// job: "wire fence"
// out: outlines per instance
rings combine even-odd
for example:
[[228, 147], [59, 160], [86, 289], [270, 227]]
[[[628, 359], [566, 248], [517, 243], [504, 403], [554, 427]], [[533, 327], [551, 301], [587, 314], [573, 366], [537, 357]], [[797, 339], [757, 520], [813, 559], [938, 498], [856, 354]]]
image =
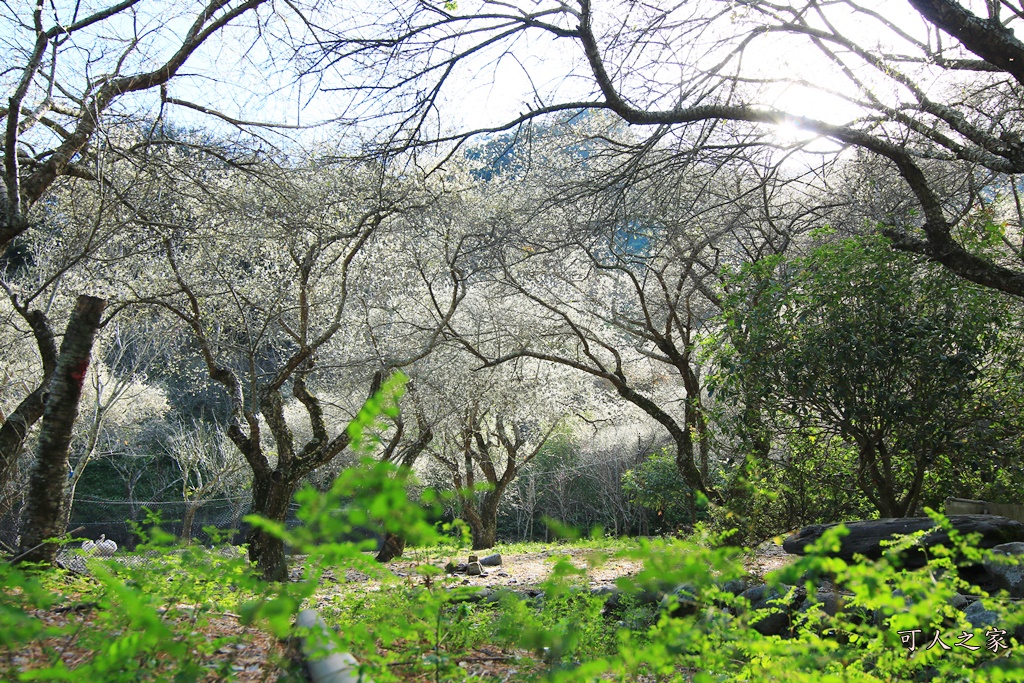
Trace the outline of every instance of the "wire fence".
[[[116, 499], [84, 495], [75, 497], [68, 529], [83, 529], [73, 535], [74, 541], [67, 545], [71, 548], [79, 548], [84, 540], [98, 541], [101, 537], [114, 541], [122, 551], [131, 551], [156, 528], [180, 539], [206, 545], [227, 543], [236, 545], [243, 543], [249, 527], [243, 519], [251, 510], [251, 492], [235, 496], [204, 500], [200, 502]], [[12, 549], [19, 547], [21, 530], [21, 510], [15, 509], [0, 522], [0, 547]], [[292, 504], [286, 523], [295, 524], [297, 505]]]
[[[57, 551], [56, 561], [59, 567], [78, 573], [85, 574], [89, 573], [88, 561], [94, 557], [111, 560], [135, 568], [146, 567], [156, 562], [170, 553], [179, 553], [183, 551], [179, 548], [162, 549], [158, 550], [153, 549], [138, 553], [121, 552], [121, 548], [109, 555], [102, 555], [93, 551], [83, 550], [79, 543], [65, 545]], [[245, 549], [234, 545], [219, 545], [215, 551], [227, 557], [241, 557], [246, 555]]]
[[245, 531], [242, 518], [250, 511], [251, 495], [208, 500], [197, 504], [183, 501], [149, 501], [104, 499], [86, 496], [76, 499], [70, 523], [71, 528], [82, 526], [86, 528], [79, 536], [94, 540], [103, 535], [127, 550], [134, 549], [140, 540], [140, 535], [155, 527], [180, 538], [188, 538], [192, 541], [207, 544], [216, 540], [239, 543]]

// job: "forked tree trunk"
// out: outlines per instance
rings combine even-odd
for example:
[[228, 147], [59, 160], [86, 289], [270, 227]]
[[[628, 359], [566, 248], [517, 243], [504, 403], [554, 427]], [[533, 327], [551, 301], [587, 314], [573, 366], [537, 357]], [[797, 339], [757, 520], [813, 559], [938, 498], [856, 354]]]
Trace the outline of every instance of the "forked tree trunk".
[[496, 543], [497, 531], [498, 503], [506, 487], [502, 486], [484, 494], [477, 507], [465, 516], [470, 528], [473, 550], [484, 550], [493, 548]]
[[493, 520], [482, 520], [483, 523], [478, 526], [471, 525], [472, 547], [473, 550], [484, 550], [493, 548], [496, 543], [496, 518]]
[[17, 464], [29, 431], [44, 413], [46, 393], [56, 367], [58, 355], [55, 339], [48, 320], [41, 311], [34, 310], [21, 312], [32, 330], [43, 366], [43, 376], [37, 388], [24, 398], [21, 402], [6, 418], [0, 426], [0, 517], [6, 516], [14, 505], [15, 495], [5, 500], [4, 495], [18, 471]]
[[106, 303], [103, 299], [83, 295], [79, 297], [67, 327], [43, 415], [36, 461], [29, 484], [28, 499], [21, 549], [21, 561], [54, 564], [58, 545], [43, 541], [62, 535], [66, 529], [64, 510], [66, 485], [69, 467], [68, 451], [93, 344]]
[[[389, 462], [396, 460], [399, 464], [399, 472], [408, 473], [417, 459], [433, 439], [433, 432], [427, 424], [421, 413], [417, 413], [417, 420], [420, 431], [418, 438], [400, 452], [395, 451], [404, 428], [400, 415], [397, 421], [398, 430], [395, 438], [385, 452], [383, 460]], [[403, 555], [406, 543], [406, 538], [399, 533], [391, 531], [385, 531], [384, 541], [375, 559], [379, 562], [386, 563]], [[414, 388], [411, 382], [407, 389], [410, 393], [414, 393]], [[374, 384], [380, 384], [375, 376]]]

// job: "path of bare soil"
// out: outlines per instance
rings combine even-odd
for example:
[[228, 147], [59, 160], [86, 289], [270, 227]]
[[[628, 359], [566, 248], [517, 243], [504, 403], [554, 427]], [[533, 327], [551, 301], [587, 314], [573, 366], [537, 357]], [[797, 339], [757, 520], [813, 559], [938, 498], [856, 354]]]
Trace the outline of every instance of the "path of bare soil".
[[[644, 564], [638, 560], [617, 558], [607, 554], [603, 557], [592, 549], [569, 546], [553, 546], [547, 550], [525, 553], [504, 553], [501, 566], [484, 567], [484, 575], [468, 576], [462, 572], [456, 575], [457, 585], [493, 588], [530, 588], [540, 584], [549, 577], [556, 561], [566, 557], [575, 567], [586, 570], [586, 582], [593, 587], [613, 586], [618, 578], [634, 576], [642, 570]], [[759, 578], [792, 562], [794, 558], [771, 540], [759, 546], [745, 561], [744, 565], [751, 576]], [[413, 553], [404, 558], [390, 562], [387, 567], [398, 577], [415, 580], [422, 575], [418, 568], [428, 563], [442, 571], [448, 560], [435, 557], [418, 557]], [[348, 571], [344, 582], [370, 581], [369, 577], [359, 572]], [[452, 559], [456, 562], [467, 562], [468, 554]], [[341, 577], [332, 577], [339, 582]]]
[[[635, 560], [611, 558], [588, 567], [589, 562], [595, 559], [594, 550], [564, 546], [531, 553], [502, 554], [502, 565], [483, 568], [484, 574], [477, 576], [467, 576], [464, 572], [454, 575], [455, 585], [472, 586], [491, 588], [527, 588], [537, 586], [549, 577], [555, 564], [559, 559], [566, 558], [577, 568], [586, 570], [587, 582], [594, 587], [611, 586], [618, 578], [632, 576], [642, 570], [642, 563]], [[415, 579], [423, 574], [417, 570], [425, 561], [412, 557], [391, 562], [388, 567], [397, 577]], [[441, 572], [447, 561], [434, 559], [425, 562], [436, 566]], [[365, 580], [369, 578], [356, 572], [350, 572], [347, 578], [351, 580]], [[468, 554], [455, 559], [458, 562], [467, 562]]]

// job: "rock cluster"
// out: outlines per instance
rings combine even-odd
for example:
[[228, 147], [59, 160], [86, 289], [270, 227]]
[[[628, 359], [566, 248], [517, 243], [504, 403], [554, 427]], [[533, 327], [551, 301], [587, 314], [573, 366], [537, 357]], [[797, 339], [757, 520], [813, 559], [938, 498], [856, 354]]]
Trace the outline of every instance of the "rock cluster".
[[450, 574], [465, 574], [468, 576], [487, 576], [487, 572], [482, 567], [493, 567], [502, 565], [502, 559], [500, 554], [493, 554], [482, 558], [475, 555], [470, 555], [467, 562], [457, 564], [453, 562], [449, 562], [445, 567], [445, 571]]
[[[993, 590], [1005, 590], [1012, 599], [1024, 598], [1024, 523], [991, 515], [957, 515], [949, 517], [951, 525], [963, 534], [978, 533], [977, 547], [991, 549], [991, 557], [981, 565], [964, 567], [960, 572], [971, 575], [973, 582]], [[803, 587], [781, 585], [774, 587], [761, 584], [740, 590], [738, 586], [726, 590], [747, 600], [751, 610], [764, 614], [751, 623], [763, 635], [780, 635], [790, 632], [797, 617], [811, 608], [817, 608], [832, 616], [842, 608], [843, 596], [827, 585], [823, 585], [811, 596]], [[933, 529], [937, 524], [930, 518], [907, 518], [857, 521], [844, 524], [850, 532], [841, 539], [839, 546], [824, 554], [852, 561], [857, 554], [874, 559], [890, 553], [885, 542], [898, 535]], [[963, 613], [964, 619], [976, 628], [995, 626], [998, 616], [988, 601], [957, 594], [951, 599], [951, 605]], [[928, 548], [949, 542], [949, 532], [936, 528], [921, 537], [913, 547], [899, 554], [898, 560], [905, 568], [924, 566]], [[791, 554], [802, 554], [833, 525], [814, 525], [801, 529], [786, 539], [782, 546]], [[676, 589], [677, 598], [662, 604], [670, 609], [697, 611], [693, 606], [700, 603], [686, 586]], [[876, 611], [869, 615], [860, 615], [880, 626], [890, 614]], [[1015, 634], [1018, 639], [1024, 638], [1024, 626]], [[900, 591], [893, 591], [893, 597], [901, 597]]]
[[[878, 559], [888, 552], [884, 543], [898, 536], [923, 531], [927, 532], [913, 546], [900, 554], [900, 560], [905, 567], [922, 567], [927, 561], [927, 549], [937, 545], [950, 546], [949, 533], [929, 517], [887, 518], [843, 523], [848, 533], [841, 537], [838, 548], [826, 554], [850, 561], [858, 554], [871, 559]], [[1024, 523], [994, 515], [954, 515], [947, 518], [951, 526], [962, 535], [977, 534], [976, 546], [985, 550], [1024, 541]], [[817, 524], [804, 527], [784, 540], [783, 547], [788, 553], [801, 555], [827, 531], [838, 524]]]
[[[749, 625], [763, 635], [791, 636], [798, 622], [811, 610], [821, 611], [832, 617], [844, 609], [844, 595], [831, 587], [824, 587], [809, 594], [804, 587], [784, 584], [774, 585], [759, 583], [748, 586], [744, 581], [733, 581], [718, 585], [719, 590], [745, 600], [749, 608], [741, 608], [735, 605], [727, 606], [721, 601], [704, 599], [689, 585], [680, 586], [664, 595], [660, 602], [660, 609], [676, 617], [703, 613], [702, 619], [723, 619], [727, 621], [748, 611], [752, 613]], [[955, 594], [950, 602], [975, 629], [998, 625], [999, 614], [991, 608], [993, 598], [980, 599]], [[883, 626], [891, 615], [888, 611], [878, 610], [872, 612], [862, 611], [854, 616], [856, 620], [869, 620], [877, 626]], [[1019, 640], [1024, 639], [1024, 625], [1013, 634]], [[605, 605], [614, 606], [619, 596], [611, 595]], [[912, 606], [908, 598], [905, 602], [908, 611]], [[894, 590], [893, 596], [898, 597], [903, 594]]]

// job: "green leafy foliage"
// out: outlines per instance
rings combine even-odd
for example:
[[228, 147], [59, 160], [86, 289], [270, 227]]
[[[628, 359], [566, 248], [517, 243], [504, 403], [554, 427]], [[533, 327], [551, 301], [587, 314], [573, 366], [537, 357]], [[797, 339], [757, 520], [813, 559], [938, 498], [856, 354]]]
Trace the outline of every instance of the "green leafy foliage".
[[[87, 577], [56, 570], [36, 578], [4, 564], [0, 568], [5, 589], [0, 595], [0, 636], [4, 654], [0, 659], [0, 680], [18, 681], [86, 680], [93, 681], [194, 681], [231, 673], [232, 658], [218, 654], [218, 650], [235, 651], [230, 647], [241, 641], [235, 636], [209, 638], [206, 631], [211, 618], [234, 611], [264, 588], [251, 572], [243, 554], [195, 547], [178, 548], [148, 539], [135, 553], [121, 553], [116, 560], [85, 559], [91, 574]], [[48, 665], [30, 667], [17, 657], [20, 650], [39, 648], [49, 654]], [[83, 616], [63, 622], [40, 617], [53, 609]], [[61, 653], [78, 652], [71, 669]]]
[[[881, 238], [856, 238], [826, 244], [802, 259], [775, 257], [753, 264], [729, 279], [723, 316], [726, 326], [717, 360], [721, 371], [714, 384], [720, 395], [736, 399], [742, 408], [735, 417], [736, 430], [765, 477], [783, 476], [790, 492], [803, 487], [822, 488], [836, 498], [838, 482], [845, 478], [882, 516], [903, 516], [941, 495], [967, 495], [969, 491], [936, 491], [937, 471], [988, 469], [994, 452], [1013, 447], [1006, 437], [1013, 432], [992, 430], [980, 417], [992, 395], [1020, 395], [1013, 381], [1015, 362], [1001, 330], [1010, 303], [954, 278], [940, 268], [893, 251]], [[856, 500], [846, 500], [833, 510], [839, 514], [861, 507]]]
[[[430, 516], [441, 497], [426, 491], [418, 502], [408, 496], [408, 481], [390, 466], [369, 460], [341, 475], [328, 492], [305, 488], [299, 495], [301, 526], [265, 525], [306, 556], [300, 581], [269, 584], [258, 580], [242, 554], [168, 545], [169, 537], [153, 526], [136, 555], [147, 563], [89, 559], [90, 579], [55, 572], [42, 579], [5, 565], [0, 568], [6, 589], [0, 595], [0, 664], [4, 679], [109, 681], [231, 679], [231, 661], [212, 657], [234, 639], [205, 637], [203, 624], [223, 612], [232, 611], [282, 637], [294, 634], [295, 613], [315, 601], [333, 629], [326, 647], [354, 652], [373, 680], [472, 680], [463, 663], [493, 656], [516, 670], [512, 680], [585, 681], [600, 680], [736, 681], [1024, 681], [1024, 661], [1018, 638], [1024, 617], [1017, 603], [988, 595], [961, 576], [960, 565], [980, 562], [984, 555], [937, 517], [950, 533], [952, 549], [930, 549], [930, 564], [920, 571], [900, 568], [897, 552], [917, 542], [915, 535], [898, 542], [882, 560], [847, 562], [826, 556], [838, 545], [841, 528], [825, 535], [809, 555], [766, 578], [778, 596], [761, 611], [726, 586], [746, 576], [743, 551], [703, 532], [685, 541], [646, 540], [624, 547], [598, 535], [584, 542], [592, 549], [591, 566], [613, 557], [643, 560], [643, 571], [618, 581], [618, 605], [611, 609], [608, 594], [592, 593], [585, 570], [559, 557], [539, 594], [487, 593], [453, 584], [429, 568], [400, 578], [376, 564], [361, 544], [336, 540], [365, 525], [397, 529], [422, 548], [451, 542], [439, 536]], [[89, 625], [49, 626], [33, 612], [59, 604], [56, 592], [68, 594], [96, 616]], [[957, 593], [981, 595], [995, 616], [995, 625], [974, 629], [951, 603]], [[25, 670], [15, 663], [14, 652], [33, 645], [53, 649], [48, 666]], [[380, 588], [348, 587], [327, 579], [356, 569], [374, 576]], [[788, 615], [781, 635], [762, 635], [755, 627], [771, 613]], [[59, 643], [73, 644], [90, 654], [70, 669], [60, 657]], [[838, 613], [826, 612], [825, 587], [838, 596]], [[785, 605], [802, 589], [810, 597], [806, 604]], [[366, 424], [384, 412], [380, 405], [366, 412]], [[935, 633], [949, 648], [928, 644]], [[995, 635], [1005, 647], [988, 649]], [[961, 640], [979, 648], [973, 651], [956, 645]], [[919, 638], [911, 651], [908, 636]]]
[[672, 532], [686, 525], [692, 525], [705, 514], [707, 506], [706, 500], [699, 506], [694, 499], [694, 493], [680, 478], [675, 458], [666, 450], [653, 454], [637, 467], [626, 472], [622, 479], [622, 487], [628, 501], [644, 509], [651, 520], [651, 529], [658, 533]]

